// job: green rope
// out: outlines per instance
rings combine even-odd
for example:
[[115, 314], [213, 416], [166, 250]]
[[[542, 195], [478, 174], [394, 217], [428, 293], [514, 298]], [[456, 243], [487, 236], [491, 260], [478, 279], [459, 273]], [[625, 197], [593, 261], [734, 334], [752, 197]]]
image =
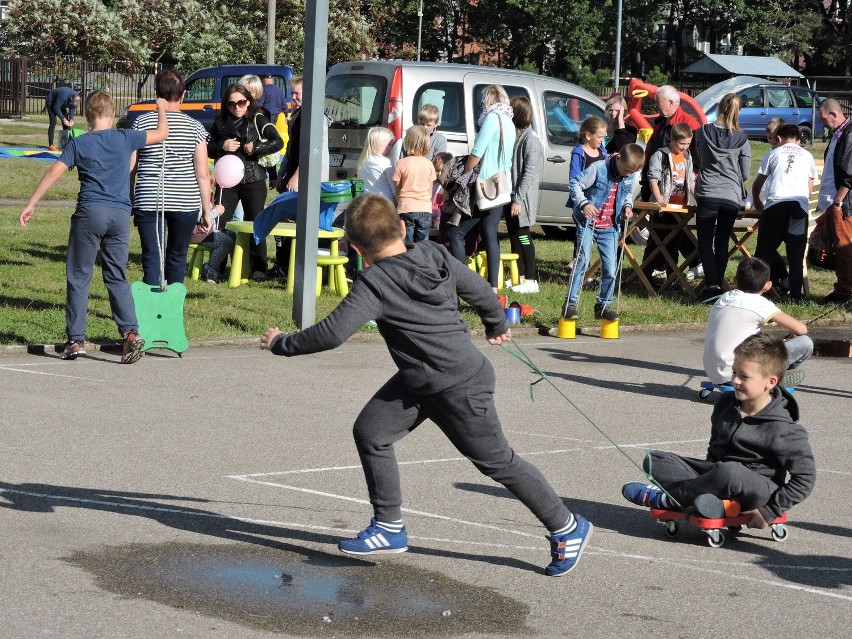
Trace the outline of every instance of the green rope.
[[648, 468], [647, 472], [615, 441], [601, 428], [569, 397], [551, 380], [549, 376], [538, 367], [524, 351], [516, 341], [511, 342], [517, 352], [508, 347], [506, 342], [500, 345], [505, 352], [522, 362], [536, 374], [539, 378], [530, 383], [531, 402], [535, 403], [534, 389], [535, 385], [541, 382], [546, 382], [580, 414], [585, 418], [590, 425], [594, 428], [623, 455], [654, 485], [664, 492], [669, 499], [671, 503], [682, 509], [681, 505], [668, 491], [659, 484], [653, 476], [650, 449], [646, 449], [646, 457], [648, 461]]

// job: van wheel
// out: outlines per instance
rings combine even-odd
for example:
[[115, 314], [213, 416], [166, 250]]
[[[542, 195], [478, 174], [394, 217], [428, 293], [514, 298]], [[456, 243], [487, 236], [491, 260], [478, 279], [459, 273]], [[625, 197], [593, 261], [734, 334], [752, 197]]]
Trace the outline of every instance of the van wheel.
[[541, 227], [544, 234], [548, 239], [557, 240], [573, 240], [576, 236], [576, 227], [571, 226], [542, 225]]
[[812, 133], [810, 127], [802, 125], [799, 128], [801, 143], [803, 146], [812, 144], [813, 139]]

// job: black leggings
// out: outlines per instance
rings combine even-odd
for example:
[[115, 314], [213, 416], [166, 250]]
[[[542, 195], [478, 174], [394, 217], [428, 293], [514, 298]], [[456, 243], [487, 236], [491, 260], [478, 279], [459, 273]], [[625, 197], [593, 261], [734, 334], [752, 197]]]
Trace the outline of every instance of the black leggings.
[[[264, 208], [267, 194], [266, 179], [243, 184], [239, 184], [234, 187], [226, 189], [217, 188], [215, 199], [216, 203], [221, 202], [226, 210], [220, 219], [220, 228], [224, 230], [224, 226], [230, 221], [238, 202], [242, 202], [245, 221], [254, 221], [259, 212]], [[265, 240], [257, 245], [252, 238], [250, 261], [251, 272], [267, 272], [267, 249]]]
[[499, 288], [502, 283], [498, 282], [500, 262], [500, 249], [497, 229], [503, 212], [502, 205], [488, 210], [479, 210], [472, 206], [473, 217], [464, 217], [458, 226], [448, 226], [448, 235], [450, 242], [452, 255], [462, 263], [466, 263], [467, 258], [464, 239], [468, 232], [481, 223], [480, 228], [486, 251], [488, 271], [488, 279], [492, 288]]
[[735, 223], [739, 207], [732, 204], [724, 204], [716, 202], [699, 201], [696, 210], [696, 220], [698, 247], [699, 255], [703, 266], [706, 286], [721, 286], [724, 280], [725, 272], [727, 267], [730, 235]]
[[526, 279], [537, 280], [536, 256], [534, 243], [530, 234], [530, 226], [520, 226], [519, 217], [511, 215], [511, 203], [504, 208], [504, 218], [506, 222], [512, 252], [519, 255], [518, 265], [519, 273], [523, 274]]
[[[48, 131], [48, 136], [49, 146], [54, 146], [54, 141], [56, 125], [59, 119], [57, 115], [48, 107], [49, 124]], [[62, 130], [70, 130], [71, 127], [66, 126], [63, 122], [62, 126]]]

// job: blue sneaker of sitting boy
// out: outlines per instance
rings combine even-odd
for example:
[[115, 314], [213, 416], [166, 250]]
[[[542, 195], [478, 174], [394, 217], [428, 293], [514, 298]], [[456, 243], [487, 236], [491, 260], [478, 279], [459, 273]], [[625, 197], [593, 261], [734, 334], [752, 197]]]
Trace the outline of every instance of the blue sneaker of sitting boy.
[[666, 495], [661, 489], [655, 486], [641, 482], [628, 482], [623, 486], [622, 491], [623, 496], [629, 501], [640, 506], [657, 509], [670, 509]]
[[575, 516], [576, 526], [571, 532], [546, 537], [550, 540], [552, 561], [545, 569], [547, 575], [556, 577], [565, 575], [575, 568], [586, 545], [593, 531], [593, 525], [583, 517]]
[[407, 534], [404, 527], [397, 533], [391, 532], [379, 526], [375, 518], [371, 518], [370, 525], [353, 539], [343, 540], [338, 543], [338, 548], [344, 553], [356, 555], [385, 554], [407, 552]]

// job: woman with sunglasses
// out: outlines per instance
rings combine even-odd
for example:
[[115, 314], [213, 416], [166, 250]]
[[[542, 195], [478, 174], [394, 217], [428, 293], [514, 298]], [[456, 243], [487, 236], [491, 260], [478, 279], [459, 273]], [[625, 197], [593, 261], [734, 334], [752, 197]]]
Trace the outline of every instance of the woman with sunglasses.
[[[266, 169], [258, 164], [259, 157], [281, 150], [283, 142], [274, 125], [264, 116], [251, 93], [243, 86], [235, 84], [228, 87], [223, 94], [221, 109], [211, 128], [209, 151], [211, 157], [217, 159], [230, 154], [239, 157], [243, 162], [245, 171], [242, 181], [234, 187], [226, 189], [217, 188], [215, 200], [223, 205], [225, 209], [220, 221], [223, 226], [230, 220], [238, 202], [242, 203], [245, 221], [252, 221], [264, 207], [267, 193]], [[258, 244], [252, 244], [250, 260], [253, 281], [264, 281], [267, 276], [267, 254], [265, 241]]]

